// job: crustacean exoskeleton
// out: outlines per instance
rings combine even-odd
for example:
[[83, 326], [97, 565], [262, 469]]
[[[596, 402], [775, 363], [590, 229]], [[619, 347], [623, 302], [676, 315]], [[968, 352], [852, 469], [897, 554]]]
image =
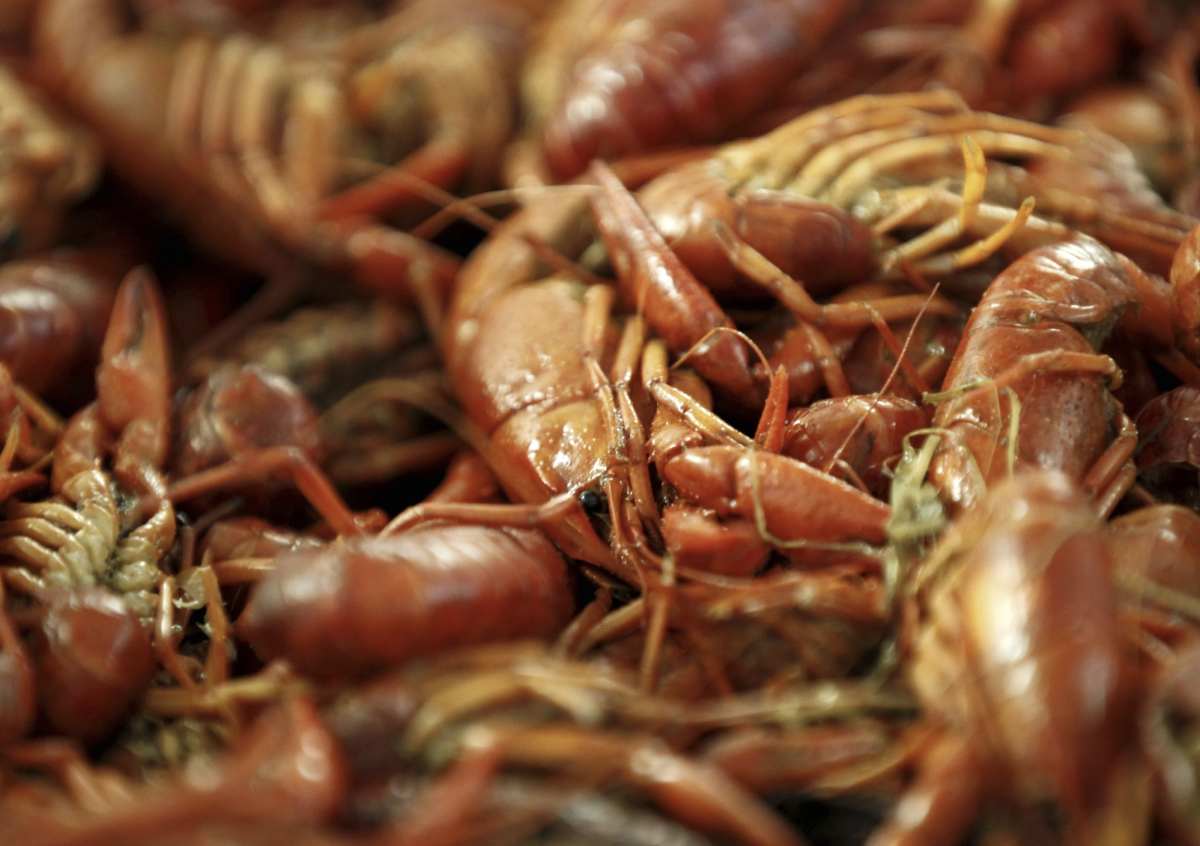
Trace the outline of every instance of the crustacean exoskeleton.
[[1200, 179], [1196, 168], [1200, 165], [1200, 88], [1195, 77], [1195, 66], [1200, 54], [1200, 19], [1193, 10], [1179, 8], [1170, 28], [1162, 28], [1161, 38], [1139, 57], [1137, 79], [1121, 79], [1089, 89], [1064, 106], [1058, 123], [1100, 131], [1117, 139], [1129, 147], [1157, 189], [1182, 211], [1194, 215], [1200, 208]]
[[1199, 822], [1196, 813], [1196, 783], [1198, 762], [1195, 750], [1196, 721], [1200, 714], [1200, 692], [1196, 688], [1197, 661], [1200, 657], [1200, 645], [1192, 638], [1159, 667], [1150, 681], [1146, 705], [1143, 710], [1140, 728], [1142, 744], [1154, 775], [1157, 819], [1173, 842], [1195, 844]]
[[878, 396], [853, 396], [819, 401], [806, 408], [793, 409], [789, 412], [781, 452], [837, 476], [850, 479], [858, 486], [881, 498], [885, 497], [891, 481], [888, 462], [901, 454], [903, 440], [907, 434], [930, 424], [925, 410], [908, 400], [886, 394]]
[[904, 594], [912, 634], [905, 671], [927, 718], [941, 729], [922, 757], [916, 780], [869, 842], [874, 846], [958, 843], [992, 796], [1012, 808], [1014, 826], [1027, 838], [1053, 837], [1072, 844], [1096, 843], [1116, 833], [1143, 828], [1150, 809], [1134, 785], [1139, 777], [1134, 750], [1137, 691], [1132, 652], [1123, 632], [1105, 535], [1088, 495], [1059, 471], [1027, 471], [1006, 479], [956, 521], [905, 583]]
[[[243, 33], [182, 35], [141, 30], [136, 12], [128, 15], [121, 0], [60, 0], [40, 6], [34, 27], [34, 70], [39, 80], [75, 109], [103, 139], [111, 166], [185, 224], [193, 240], [225, 259], [285, 281], [296, 279], [296, 257], [347, 273], [374, 290], [420, 300], [435, 323], [439, 303], [460, 262], [455, 257], [377, 219], [412, 186], [407, 176], [453, 183], [474, 164], [475, 124], [464, 135], [462, 115], [444, 114], [456, 100], [441, 93], [451, 74], [437, 45], [460, 39], [463, 71], [512, 60], [501, 52], [517, 50], [532, 13], [504, 2], [491, 14], [488, 3], [422, 3], [366, 26], [351, 26], [331, 8], [323, 24], [296, 26], [300, 32], [259, 39]], [[426, 106], [436, 115], [421, 136], [430, 140], [394, 171], [391, 148], [402, 136], [393, 123], [414, 114], [423, 119]], [[384, 160], [363, 169], [354, 167], [361, 150], [376, 147]], [[487, 104], [487, 110], [505, 127], [512, 117], [504, 104]], [[505, 75], [502, 70], [479, 77], [486, 89]]]
[[[564, 495], [603, 494], [608, 513], [611, 548], [596, 545], [591, 525], [559, 521], [546, 529], [568, 554], [604, 567], [637, 584], [637, 564], [629, 565], [632, 548], [646, 549], [638, 534], [643, 530], [655, 535], [658, 517], [647, 475], [644, 428], [648, 401], [691, 409], [684, 417], [704, 412], [700, 406], [667, 383], [664, 364], [644, 364], [640, 387], [633, 368], [645, 343], [641, 320], [629, 318], [618, 340], [607, 317], [614, 309], [614, 291], [604, 284], [583, 285], [561, 275], [534, 282], [542, 273], [538, 247], [525, 242], [530, 235], [572, 257], [595, 237], [587, 215], [588, 199], [596, 191], [583, 186], [569, 211], [556, 197], [535, 203], [509, 221], [470, 259], [451, 308], [446, 339], [448, 374], [471, 422], [490, 440], [481, 453], [491, 463], [511, 500], [536, 504]], [[853, 489], [794, 460], [766, 453], [742, 455], [753, 441], [708, 414], [709, 451], [742, 468], [742, 486], [771, 477], [767, 467], [785, 466], [834, 498], [847, 499], [842, 528], [819, 528], [819, 521], [779, 519], [794, 531], [805, 525], [825, 540], [864, 538], [882, 542], [886, 507]], [[660, 277], [681, 269], [668, 248], [623, 213], [611, 217], [605, 240], [629, 254], [639, 253], [640, 269], [629, 269], [640, 281], [652, 273]], [[730, 362], [721, 359], [726, 350], [745, 363], [744, 347], [721, 333], [706, 342], [708, 359], [718, 371]], [[698, 342], [710, 327], [702, 321], [694, 326], [681, 325], [673, 346]], [[822, 496], [816, 495], [789, 506], [821, 508]], [[851, 527], [856, 519], [878, 525], [864, 536]], [[606, 198], [622, 201], [621, 189], [610, 184], [603, 189]], [[744, 496], [737, 507], [750, 514], [755, 504]], [[743, 396], [756, 390], [750, 380], [742, 380]], [[785, 506], [777, 497], [765, 493], [762, 501]], [[609, 379], [600, 368], [611, 362]], [[625, 193], [623, 210], [633, 203]]]
[[1045, 121], [1065, 96], [1119, 75], [1127, 48], [1148, 46], [1155, 36], [1146, 3], [1075, 0], [1014, 0], [949, 4], [934, 2], [873, 4], [850, 31], [826, 46], [822, 58], [835, 65], [832, 69], [819, 64], [813, 81], [801, 79], [796, 87], [812, 96], [821, 96], [821, 76], [845, 90], [845, 82], [837, 78], [837, 66], [853, 80], [853, 91], [873, 90], [882, 93], [944, 87], [960, 91], [973, 107]]
[[[546, 0], [420, 0], [392, 5], [392, 13], [348, 39], [347, 50], [359, 65], [349, 82], [347, 97], [352, 117], [376, 129], [383, 156], [402, 155], [396, 164], [373, 178], [330, 195], [320, 204], [325, 218], [385, 212], [422, 196], [422, 182], [474, 194], [495, 185], [504, 145], [514, 135], [518, 121], [517, 76], [532, 28], [553, 4]], [[413, 133], [420, 139], [419, 146], [406, 151], [404, 145]]]
[[138, 617], [117, 593], [98, 587], [45, 591], [31, 656], [34, 663], [40, 715], [56, 731], [90, 745], [106, 739], [125, 719], [151, 681], [157, 667], [150, 637]]
[[1152, 348], [1170, 349], [1171, 292], [1163, 283], [1092, 239], [1082, 238], [1034, 250], [1017, 260], [995, 279], [968, 324], [939, 398], [933, 425], [945, 435], [931, 469], [934, 482], [951, 508], [968, 508], [980, 499], [985, 485], [1023, 468], [1055, 469], [1067, 473], [1097, 495], [1102, 513], [1110, 512], [1136, 475], [1130, 458], [1137, 444], [1137, 432], [1108, 389], [1121, 378], [1113, 359], [1096, 351], [1108, 334], [1118, 328]]
[[1174, 647], [1195, 638], [1200, 619], [1200, 567], [1200, 516], [1190, 508], [1171, 503], [1161, 503], [1140, 508], [1113, 519], [1106, 524], [1105, 531], [1112, 558], [1114, 578], [1123, 596], [1122, 612], [1139, 626], [1137, 637], [1140, 646], [1156, 661], [1163, 660], [1164, 644]]
[[[762, 399], [764, 374], [754, 374], [742, 346], [708, 333], [734, 325], [715, 298], [773, 295], [791, 313], [805, 341], [796, 347], [815, 354], [821, 333], [871, 325], [873, 312], [860, 302], [819, 305], [812, 297], [827, 296], [853, 282], [880, 276], [902, 279], [915, 273], [932, 282], [984, 261], [1001, 249], [1010, 259], [1040, 245], [1071, 238], [1078, 231], [1092, 234], [1159, 272], [1165, 272], [1193, 221], [1167, 208], [1151, 192], [1126, 151], [1111, 140], [966, 109], [954, 92], [936, 91], [916, 94], [853, 98], [804, 115], [761, 138], [724, 147], [710, 157], [673, 169], [641, 189], [634, 204], [602, 167], [591, 173], [602, 187], [594, 202], [627, 309], [637, 307], [677, 355], [691, 349], [690, 360], [723, 398], [755, 408]], [[869, 308], [888, 321], [914, 317], [923, 307], [932, 315], [955, 314], [951, 303], [911, 293], [872, 301]], [[675, 251], [665, 273], [653, 266], [665, 243]], [[1095, 191], [1081, 195], [1070, 186], [1083, 183]], [[620, 244], [626, 240], [640, 246], [625, 252]]]
[[0, 832], [5, 838], [39, 846], [79, 846], [96, 842], [151, 843], [174, 831], [242, 825], [287, 817], [299, 825], [329, 822], [336, 816], [346, 794], [347, 776], [344, 754], [309, 698], [297, 696], [269, 707], [223, 759], [194, 762], [191, 770], [155, 784], [137, 784], [106, 768], [93, 767], [70, 746], [34, 745], [9, 752], [7, 763], [51, 775], [63, 786], [40, 794], [38, 802], [21, 802], [6, 794]]
[[538, 531], [509, 531], [485, 526], [426, 524], [399, 534], [348, 540], [338, 544], [279, 555], [271, 573], [257, 585], [250, 604], [238, 623], [239, 631], [264, 658], [283, 656], [304, 673], [325, 677], [347, 677], [465, 644], [552, 636], [565, 626], [575, 610], [563, 556]]
[[[440, 463], [459, 445], [451, 433], [421, 431], [422, 417], [412, 409], [371, 401], [370, 380], [392, 374], [436, 378], [434, 350], [420, 343], [422, 335], [416, 315], [383, 299], [300, 309], [281, 321], [261, 324], [218, 353], [194, 360], [187, 374], [198, 383], [188, 394], [180, 410], [181, 445], [173, 460], [176, 484], [204, 489], [204, 482], [190, 479], [197, 473], [223, 465], [232, 485], [235, 471], [250, 483], [263, 473], [274, 473], [270, 464], [258, 462], [255, 455], [275, 446], [293, 450], [296, 462], [307, 461], [323, 468], [335, 484], [347, 485], [386, 480]], [[357, 397], [348, 404], [338, 402], [352, 393]]]
[[[157, 602], [154, 595], [160, 574], [159, 562], [175, 539], [175, 518], [162, 473], [169, 444], [169, 353], [161, 295], [145, 270], [132, 270], [119, 288], [96, 377], [98, 400], [77, 413], [67, 424], [55, 448], [51, 480], [57, 498], [42, 502], [9, 504], [0, 528], [3, 549], [23, 565], [4, 571], [9, 584], [68, 588], [104, 584], [121, 594], [147, 626], [154, 617]], [[111, 471], [104, 461], [111, 456]]]
[[100, 176], [100, 152], [95, 139], [83, 129], [65, 122], [46, 107], [40, 96], [0, 62], [0, 106], [3, 110], [3, 140], [0, 144], [0, 258], [7, 259], [50, 247], [57, 237], [66, 207], [89, 194]]
[[1137, 463], [1139, 480], [1152, 494], [1161, 499], [1195, 505], [1200, 494], [1197, 473], [1200, 463], [1200, 454], [1196, 440], [1196, 423], [1200, 410], [1200, 385], [1184, 385], [1159, 395], [1145, 404], [1135, 419], [1138, 435]]
[[709, 0], [700, 3], [678, 0], [632, 3], [622, 0], [567, 0], [550, 13], [534, 43], [522, 73], [522, 95], [528, 118], [527, 135], [510, 150], [507, 179], [515, 185], [531, 179], [548, 182], [575, 177], [596, 157], [615, 158], [651, 149], [720, 141], [734, 136], [746, 119], [771, 104], [782, 84], [811, 62], [819, 44], [852, 10], [854, 4], [843, 0]]
[[118, 282], [128, 266], [114, 276], [112, 267], [106, 267], [103, 255], [94, 257], [82, 252], [42, 255], [0, 264], [0, 314], [6, 328], [0, 356], [16, 381], [38, 394], [71, 392], [81, 375], [95, 366]]

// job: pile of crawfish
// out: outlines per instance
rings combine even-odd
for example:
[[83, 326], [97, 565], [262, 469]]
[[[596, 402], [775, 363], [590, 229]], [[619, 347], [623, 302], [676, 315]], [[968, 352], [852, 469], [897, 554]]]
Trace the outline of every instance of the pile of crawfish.
[[1200, 844], [1200, 13], [1186, 0], [5, 0], [0, 10], [0, 842], [52, 846], [103, 844], [847, 846]]

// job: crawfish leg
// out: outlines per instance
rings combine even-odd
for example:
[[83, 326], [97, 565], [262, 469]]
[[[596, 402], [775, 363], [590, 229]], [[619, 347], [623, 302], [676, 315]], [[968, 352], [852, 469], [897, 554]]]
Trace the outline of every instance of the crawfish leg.
[[[947, 89], [902, 94], [888, 98], [884, 106], [877, 95], [862, 95], [814, 110], [768, 134], [736, 146], [725, 153], [731, 164], [731, 179], [751, 185], [779, 186], [788, 184], [825, 149], [872, 130], [882, 130], [918, 119], [926, 112], [941, 114], [968, 111], [960, 93]], [[823, 185], [841, 169], [828, 166], [834, 162], [822, 163], [819, 173], [808, 172], [806, 179], [820, 179]]]
[[756, 443], [768, 452], [778, 452], [782, 449], [786, 433], [787, 413], [789, 402], [788, 382], [786, 367], [780, 365], [773, 375], [768, 394], [754, 437]]
[[926, 755], [916, 782], [901, 799], [890, 817], [867, 841], [868, 846], [941, 846], [960, 842], [966, 834], [982, 802], [984, 787], [982, 772], [983, 765], [969, 741], [952, 735], [938, 739]]
[[654, 496], [649, 470], [645, 433], [635, 409], [631, 392], [639, 359], [645, 346], [645, 323], [639, 316], [634, 315], [625, 325], [611, 372], [612, 393], [616, 405], [617, 419], [621, 422], [625, 454], [621, 457], [627, 469], [629, 487], [637, 513], [644, 527], [658, 537], [660, 519]]
[[345, 260], [349, 263], [356, 281], [371, 293], [415, 302], [430, 335], [440, 345], [446, 305], [450, 290], [461, 266], [461, 261], [454, 255], [404, 232], [380, 225], [363, 225], [352, 219], [335, 222], [336, 226], [344, 226], [352, 230], [345, 238]]
[[644, 386], [657, 403], [667, 408], [683, 419], [698, 432], [719, 443], [749, 447], [753, 446], [753, 441], [698, 402], [684, 391], [669, 384], [668, 379], [667, 350], [662, 341], [656, 339], [647, 344], [642, 361]]
[[440, 520], [509, 528], [534, 528], [559, 518], [575, 510], [576, 499], [574, 495], [567, 493], [552, 498], [541, 504], [495, 504], [460, 502], [425, 502], [412, 506], [399, 514], [382, 530], [381, 535], [396, 534], [426, 522]]
[[157, 660], [170, 674], [182, 690], [193, 691], [197, 686], [194, 675], [186, 665], [186, 660], [177, 649], [186, 623], [179, 620], [176, 613], [177, 585], [174, 576], [163, 576], [159, 583], [158, 607], [154, 625], [152, 644]]
[[1118, 434], [1114, 440], [1088, 471], [1082, 482], [1084, 488], [1095, 496], [1098, 512], [1103, 516], [1107, 516], [1133, 484], [1137, 475], [1137, 470], [1131, 459], [1138, 442], [1138, 431], [1126, 414], [1120, 413], [1118, 417]]
[[[380, 533], [385, 535], [401, 533], [423, 523], [438, 520], [504, 528], [544, 528], [568, 521], [587, 523], [588, 518], [576, 493], [566, 492], [539, 504], [494, 504], [427, 502], [416, 504], [397, 515]], [[605, 567], [631, 585], [642, 584], [643, 578], [637, 567], [627, 558], [610, 555], [605, 558]]]
[[235, 457], [226, 464], [199, 472], [171, 485], [167, 492], [168, 499], [175, 503], [187, 500], [208, 492], [256, 481], [264, 476], [284, 475], [289, 477], [308, 501], [339, 535], [354, 536], [363, 534], [363, 529], [355, 515], [344, 502], [329, 479], [301, 449], [294, 447], [277, 446], [251, 451]]
[[1023, 379], [1039, 373], [1068, 372], [1097, 373], [1110, 379], [1112, 388], [1120, 387], [1123, 374], [1110, 356], [1101, 354], [1062, 350], [1050, 350], [1025, 356], [1020, 362], [1006, 369], [994, 378], [981, 384], [965, 385], [960, 389], [927, 396], [925, 401], [940, 401], [955, 396], [971, 398], [977, 392], [990, 392], [1009, 387]]
[[[609, 466], [624, 469], [623, 480], [634, 500], [636, 512], [642, 523], [653, 532], [658, 533], [658, 518], [646, 456], [645, 436], [630, 395], [630, 384], [645, 341], [645, 328], [642, 320], [635, 316], [625, 325], [613, 365], [611, 379], [604, 374], [599, 364], [616, 294], [610, 286], [591, 286], [584, 294], [583, 342], [589, 359], [586, 364], [596, 398], [604, 416], [606, 429], [611, 434], [608, 440]], [[619, 555], [630, 558], [631, 552], [618, 526], [637, 531], [625, 518], [621, 508], [626, 496], [620, 483], [611, 485], [613, 495], [609, 497], [610, 515], [613, 522], [612, 544]]]
[[672, 251], [636, 200], [605, 165], [597, 162], [590, 173], [602, 188], [592, 199], [598, 225], [618, 273], [626, 300], [638, 308], [676, 354], [695, 349], [690, 356], [693, 367], [720, 390], [746, 407], [755, 407], [759, 402], [759, 388], [750, 369], [748, 354], [744, 345], [727, 332], [733, 325], [711, 294]]

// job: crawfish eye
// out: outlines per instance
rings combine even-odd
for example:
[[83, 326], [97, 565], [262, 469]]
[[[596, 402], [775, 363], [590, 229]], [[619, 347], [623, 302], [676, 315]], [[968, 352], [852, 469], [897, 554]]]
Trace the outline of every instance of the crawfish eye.
[[594, 491], [588, 490], [583, 490], [578, 496], [578, 501], [582, 509], [590, 515], [601, 513], [604, 509], [604, 498]]

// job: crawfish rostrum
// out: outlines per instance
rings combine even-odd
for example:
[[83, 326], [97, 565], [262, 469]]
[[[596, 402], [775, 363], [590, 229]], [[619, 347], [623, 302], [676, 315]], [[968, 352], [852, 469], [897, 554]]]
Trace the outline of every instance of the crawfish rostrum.
[[[997, 843], [1140, 846], [1200, 843], [1200, 663], [1200, 18], [1180, 0], [13, 0], [0, 15], [0, 841], [27, 844], [693, 844], [933, 846]], [[483, 242], [452, 252], [446, 223], [479, 229]]]

